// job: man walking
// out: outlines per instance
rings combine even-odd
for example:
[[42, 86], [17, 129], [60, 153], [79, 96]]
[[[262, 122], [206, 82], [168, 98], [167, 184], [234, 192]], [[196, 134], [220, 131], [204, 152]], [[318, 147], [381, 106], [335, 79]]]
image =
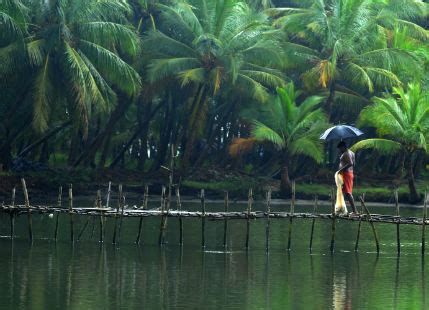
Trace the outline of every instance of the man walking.
[[352, 194], [353, 186], [353, 177], [354, 179], [353, 169], [355, 165], [355, 153], [348, 149], [346, 144], [343, 140], [336, 145], [340, 152], [340, 160], [338, 173], [342, 175], [344, 184], [343, 185], [343, 192], [345, 197], [349, 202], [353, 212], [355, 215], [357, 212], [355, 206], [354, 199]]

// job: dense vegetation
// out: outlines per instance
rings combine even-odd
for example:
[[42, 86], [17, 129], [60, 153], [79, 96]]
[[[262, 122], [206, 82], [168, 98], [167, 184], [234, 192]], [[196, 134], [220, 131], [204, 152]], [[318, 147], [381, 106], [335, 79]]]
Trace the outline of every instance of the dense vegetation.
[[257, 1], [217, 0], [161, 0], [0, 0], [0, 162], [4, 171], [17, 171], [25, 158], [28, 166], [80, 169], [126, 168], [141, 171], [157, 171], [169, 162], [173, 146], [177, 167], [185, 174], [208, 167], [221, 171], [243, 171], [255, 175], [273, 176], [280, 171], [283, 188], [287, 189], [290, 179], [309, 175], [316, 179], [324, 168], [333, 168], [336, 160], [334, 144], [321, 144], [317, 137], [329, 124], [348, 123], [364, 126], [367, 140], [358, 144], [355, 149], [377, 148], [359, 152], [360, 174], [399, 182], [407, 176], [412, 200], [418, 200], [414, 179], [425, 167], [429, 129], [429, 31], [428, 4], [419, 0], [266, 0]]

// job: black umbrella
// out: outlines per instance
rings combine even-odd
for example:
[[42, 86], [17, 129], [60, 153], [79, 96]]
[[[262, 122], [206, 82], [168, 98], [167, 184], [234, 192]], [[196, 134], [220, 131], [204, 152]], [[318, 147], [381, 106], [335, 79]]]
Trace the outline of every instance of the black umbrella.
[[364, 134], [362, 131], [354, 127], [347, 125], [337, 125], [326, 130], [320, 137], [320, 139], [328, 141], [332, 140], [336, 140], [340, 139], [340, 140], [348, 138], [352, 138], [357, 137]]

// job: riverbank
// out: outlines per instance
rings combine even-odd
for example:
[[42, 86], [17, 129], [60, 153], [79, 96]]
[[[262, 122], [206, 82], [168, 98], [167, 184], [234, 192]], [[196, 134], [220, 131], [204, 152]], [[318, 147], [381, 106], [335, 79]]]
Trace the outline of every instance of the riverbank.
[[[20, 188], [20, 178], [24, 177], [32, 194], [40, 195], [56, 193], [60, 185], [65, 186], [72, 184], [76, 195], [93, 196], [98, 189], [105, 190], [109, 181], [115, 184], [124, 184], [125, 191], [139, 195], [143, 194], [145, 185], [149, 185], [151, 196], [160, 194], [162, 185], [168, 184], [168, 175], [166, 171], [143, 173], [133, 170], [86, 170], [50, 169], [45, 171], [18, 173], [11, 173], [1, 172], [0, 177], [0, 198], [7, 201], [13, 187]], [[228, 191], [230, 199], [237, 200], [246, 200], [249, 188], [253, 189], [255, 199], [262, 200], [265, 196], [266, 190], [271, 186], [273, 199], [286, 198], [280, 196], [279, 187], [279, 180], [262, 176], [249, 175], [243, 173], [208, 170], [184, 174], [177, 173], [174, 179], [174, 184], [180, 184], [181, 194], [191, 199], [197, 197], [200, 190], [205, 189], [207, 198], [215, 201], [223, 199], [224, 192]], [[366, 201], [389, 204], [393, 203], [394, 183], [377, 180], [370, 182], [357, 178], [355, 183], [354, 196], [364, 193]], [[296, 199], [303, 201], [312, 201], [316, 195], [320, 201], [329, 201], [331, 189], [335, 186], [326, 178], [305, 178], [296, 181]], [[399, 199], [400, 203], [408, 203], [408, 187], [405, 183], [398, 186]], [[417, 189], [422, 194], [428, 184], [427, 180], [421, 179], [417, 181]]]

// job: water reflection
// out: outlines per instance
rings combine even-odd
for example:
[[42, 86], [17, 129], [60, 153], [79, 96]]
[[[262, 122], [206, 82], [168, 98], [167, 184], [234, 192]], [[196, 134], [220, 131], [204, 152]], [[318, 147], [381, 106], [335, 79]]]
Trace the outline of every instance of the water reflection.
[[[273, 240], [270, 253], [265, 252], [264, 241], [259, 248], [252, 248], [248, 251], [235, 245], [228, 248], [209, 246], [206, 251], [197, 246], [186, 246], [167, 245], [162, 247], [147, 245], [137, 246], [123, 242], [115, 246], [109, 243], [102, 244], [88, 240], [71, 245], [68, 241], [56, 243], [39, 239], [32, 245], [18, 238], [13, 241], [0, 239], [1, 252], [0, 259], [0, 296], [4, 309], [121, 309], [149, 308], [159, 309], [180, 308], [187, 309], [192, 308], [319, 309], [375, 308], [379, 307], [397, 309], [426, 307], [426, 262], [409, 241], [400, 257], [395, 255], [395, 243], [392, 242], [392, 252], [385, 251], [379, 257], [372, 253], [337, 252], [333, 254], [323, 252], [329, 239], [329, 226], [327, 232], [327, 239], [315, 244], [314, 254], [309, 255], [306, 249], [294, 248], [290, 251], [284, 251], [284, 235], [278, 232], [273, 221]], [[362, 230], [362, 249], [373, 247], [371, 231]], [[297, 240], [308, 240], [307, 235], [297, 233], [307, 231], [309, 227], [296, 224]], [[123, 230], [123, 240], [135, 239], [135, 230]], [[231, 222], [232, 238], [241, 241], [243, 237]], [[337, 248], [353, 248], [353, 241], [341, 244], [341, 239]], [[255, 224], [252, 228], [256, 238], [259, 227]], [[195, 244], [200, 244], [200, 240], [187, 236]], [[187, 222], [187, 229], [192, 232], [192, 224]], [[264, 229], [263, 224], [260, 229], [262, 242]], [[319, 237], [323, 235], [324, 231], [316, 231]], [[213, 226], [208, 225], [208, 236]], [[85, 233], [90, 236], [89, 228]]]
[[396, 263], [395, 276], [395, 280], [394, 297], [394, 309], [397, 309], [398, 301], [399, 282], [400, 264], [400, 255], [397, 255]]
[[422, 291], [422, 295], [423, 309], [427, 309], [426, 304], [426, 288], [425, 271], [425, 256], [422, 256], [421, 261], [421, 275]]
[[[349, 309], [350, 304], [346, 297], [347, 290], [346, 285], [346, 276], [343, 274], [338, 275], [338, 274], [334, 272], [333, 275], [333, 308], [336, 309]], [[347, 301], [347, 305], [346, 307], [346, 303]]]

